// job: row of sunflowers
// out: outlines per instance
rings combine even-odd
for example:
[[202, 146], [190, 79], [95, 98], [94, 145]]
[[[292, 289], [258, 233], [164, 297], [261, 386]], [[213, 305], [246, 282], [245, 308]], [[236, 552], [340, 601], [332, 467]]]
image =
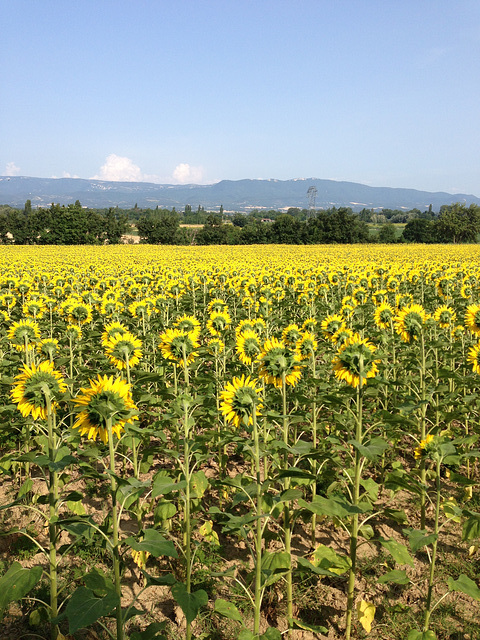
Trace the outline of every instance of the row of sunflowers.
[[[477, 246], [427, 248], [365, 247], [130, 247], [3, 247], [0, 257], [0, 377], [3, 396], [0, 469], [4, 481], [3, 528], [8, 544], [1, 583], [0, 611], [10, 625], [13, 600], [22, 602], [22, 617], [40, 638], [84, 637], [85, 631], [122, 640], [207, 637], [253, 639], [362, 637], [424, 639], [447, 638], [469, 626], [469, 603], [479, 599], [478, 376], [480, 372], [480, 266]], [[31, 543], [35, 559], [25, 564], [11, 558], [20, 535]], [[461, 607], [463, 618], [437, 615], [446, 601]], [[90, 550], [79, 571], [71, 572], [72, 559]], [[172, 621], [164, 611], [170, 601], [180, 612]], [[464, 562], [449, 569], [448, 549]], [[373, 556], [375, 568], [370, 579], [366, 568]]]

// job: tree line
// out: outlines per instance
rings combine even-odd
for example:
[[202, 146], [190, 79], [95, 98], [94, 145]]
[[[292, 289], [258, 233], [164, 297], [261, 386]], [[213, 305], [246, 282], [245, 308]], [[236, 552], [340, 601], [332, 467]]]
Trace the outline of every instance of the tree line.
[[71, 245], [88, 244], [116, 244], [121, 242], [122, 236], [128, 232], [129, 224], [127, 215], [115, 209], [101, 210], [84, 208], [78, 200], [73, 204], [62, 206], [58, 204], [53, 204], [48, 208], [32, 208], [31, 201], [27, 200], [24, 210], [19, 210], [4, 206], [0, 208], [0, 239], [2, 243], [27, 244]]
[[[366, 209], [357, 214], [348, 207], [312, 211], [307, 209], [291, 208], [285, 212], [273, 210], [255, 210], [248, 214], [225, 214], [222, 206], [219, 213], [206, 211], [200, 206], [194, 212], [189, 204], [180, 213], [173, 209], [140, 209], [135, 205], [134, 209], [122, 210], [117, 208], [91, 209], [83, 207], [79, 201], [68, 205], [53, 204], [48, 208], [33, 208], [28, 199], [23, 210], [0, 205], [0, 242], [20, 244], [117, 244], [135, 225], [141, 242], [152, 244], [199, 245], [226, 244], [234, 245], [251, 244], [345, 244], [379, 242], [385, 243], [404, 242], [429, 243], [440, 242], [444, 243], [476, 242], [480, 229], [480, 206], [461, 203], [442, 206], [438, 215], [430, 209], [423, 212], [417, 209], [402, 211], [385, 209], [379, 213]], [[395, 223], [400, 217], [406, 224], [400, 236]], [[376, 224], [376, 230], [372, 232], [372, 224]]]

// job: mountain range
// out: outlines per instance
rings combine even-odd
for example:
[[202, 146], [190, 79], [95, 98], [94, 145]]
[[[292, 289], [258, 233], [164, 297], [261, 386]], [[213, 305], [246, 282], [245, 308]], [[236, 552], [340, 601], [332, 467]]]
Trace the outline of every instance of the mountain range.
[[[142, 182], [119, 182], [74, 178], [41, 178], [17, 176], [0, 176], [0, 203], [16, 207], [23, 207], [27, 199], [31, 200], [33, 207], [48, 206], [52, 203], [69, 204], [79, 200], [82, 205], [94, 208], [117, 207], [127, 209], [136, 205], [141, 208], [175, 208], [182, 211], [188, 203], [195, 211], [200, 205], [206, 210], [218, 210], [222, 204], [225, 211], [247, 212], [255, 208], [280, 210], [292, 207], [307, 208], [314, 204], [315, 208], [350, 207], [355, 211], [386, 208], [408, 210], [415, 208], [426, 210], [431, 204], [433, 210], [438, 212], [440, 206], [460, 202], [480, 205], [480, 198], [469, 194], [452, 194], [444, 192], [430, 192], [404, 188], [374, 187], [352, 182], [306, 178], [286, 180], [256, 180], [252, 179], [234, 180], [223, 180], [217, 183], [205, 185], [173, 185]], [[315, 202], [306, 195], [311, 186], [316, 189]]]

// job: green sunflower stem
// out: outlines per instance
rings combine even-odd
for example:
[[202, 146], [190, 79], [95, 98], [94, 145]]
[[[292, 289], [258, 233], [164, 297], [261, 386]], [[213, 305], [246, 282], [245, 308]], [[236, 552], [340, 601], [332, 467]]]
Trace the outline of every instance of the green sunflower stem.
[[[317, 408], [315, 399], [317, 391], [315, 387], [314, 392], [314, 399], [312, 403], [312, 438], [313, 450], [316, 451], [317, 445]], [[314, 549], [316, 543], [316, 523], [317, 519], [315, 513], [312, 514], [311, 529], [311, 544]], [[312, 462], [312, 473], [315, 477], [315, 478], [312, 484], [312, 500], [314, 500], [316, 495], [316, 479], [318, 467], [316, 458]], [[312, 376], [315, 381], [316, 378], [316, 371], [315, 354], [312, 352], [311, 356], [312, 360]]]
[[[188, 404], [185, 399], [184, 414], [184, 471], [186, 486], [185, 490], [184, 521], [184, 549], [186, 569], [186, 590], [189, 595], [191, 592], [191, 574], [192, 570], [191, 551], [191, 499], [190, 486], [191, 482], [190, 459], [190, 440], [189, 425]], [[192, 634], [191, 623], [187, 621], [186, 636], [186, 640], [191, 640]]]
[[[291, 630], [293, 626], [293, 590], [292, 571], [291, 548], [291, 541], [293, 525], [290, 508], [290, 504], [287, 500], [284, 504], [283, 514], [284, 520], [284, 540], [285, 550], [289, 558], [289, 567], [285, 577], [286, 581], [287, 611], [288, 634], [287, 637], [291, 637]], [[282, 371], [282, 400], [283, 422], [283, 441], [287, 447], [289, 443], [289, 424], [287, 412], [286, 372]], [[285, 449], [284, 464], [284, 469], [288, 470], [288, 451]], [[287, 476], [284, 481], [285, 492], [290, 488], [290, 480]]]
[[255, 554], [256, 552], [255, 565], [254, 611], [254, 634], [259, 636], [260, 628], [260, 619], [262, 599], [262, 575], [261, 571], [262, 559], [262, 522], [261, 518], [262, 512], [262, 495], [261, 472], [261, 463], [259, 437], [256, 415], [256, 408], [254, 405], [252, 416], [253, 423], [254, 445], [255, 468], [256, 478], [256, 514], [257, 518], [256, 523]]
[[432, 544], [432, 549], [428, 585], [423, 631], [425, 632], [429, 630], [429, 626], [432, 609], [432, 600], [434, 585], [435, 566], [436, 562], [437, 549], [439, 529], [440, 505], [441, 501], [440, 473], [441, 459], [437, 453], [436, 476], [436, 497], [435, 510], [434, 533], [435, 538]]
[[[420, 410], [420, 440], [425, 442], [426, 436], [426, 364], [425, 343], [423, 329], [421, 332], [421, 355], [420, 378], [421, 407]], [[426, 478], [426, 471], [425, 460], [423, 457], [420, 464], [420, 477], [422, 485], [422, 490], [420, 498], [421, 516], [421, 530], [425, 529], [426, 511], [426, 492], [425, 488]]]
[[[57, 560], [56, 539], [57, 531], [56, 522], [58, 495], [58, 473], [50, 468], [49, 473], [49, 516], [48, 521], [49, 543], [49, 569], [50, 591], [50, 615], [52, 619], [56, 618], [58, 614], [58, 585], [57, 570], [58, 564]], [[47, 416], [48, 444], [48, 455], [49, 459], [53, 464], [56, 454], [56, 437], [54, 425], [54, 418], [49, 388], [46, 386], [42, 389], [45, 397]], [[59, 630], [57, 624], [51, 624], [51, 639], [56, 640], [58, 636]]]
[[117, 484], [115, 476], [115, 450], [113, 438], [112, 423], [111, 417], [108, 417], [106, 423], [108, 438], [110, 465], [110, 478], [112, 505], [112, 550], [115, 588], [118, 598], [118, 603], [116, 609], [116, 640], [124, 640], [123, 618], [121, 604], [121, 600], [122, 592], [120, 570], [118, 516], [117, 491]]
[[[139, 475], [138, 454], [136, 437], [132, 434], [132, 453], [134, 476], [137, 479], [139, 479]], [[127, 383], [131, 386], [131, 380], [129, 355], [128, 351], [125, 351], [124, 356], [125, 360], [126, 372]]]
[[[350, 558], [351, 564], [348, 577], [347, 598], [346, 627], [345, 640], [350, 640], [351, 634], [355, 596], [354, 592], [355, 588], [358, 537], [359, 521], [359, 514], [355, 513], [352, 518], [350, 533]], [[357, 410], [355, 439], [361, 446], [363, 437], [363, 357], [360, 357], [359, 368], [359, 382], [357, 387], [356, 408]], [[355, 507], [359, 504], [362, 461], [358, 449], [355, 450], [354, 474], [354, 480], [352, 496], [352, 503]]]

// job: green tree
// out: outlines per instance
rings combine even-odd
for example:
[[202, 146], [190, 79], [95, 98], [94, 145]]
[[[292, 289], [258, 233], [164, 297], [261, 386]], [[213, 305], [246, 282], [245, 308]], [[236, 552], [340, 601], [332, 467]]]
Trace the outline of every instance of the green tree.
[[137, 227], [140, 237], [141, 242], [152, 244], [175, 244], [176, 236], [179, 229], [179, 216], [163, 210], [158, 213], [152, 212], [145, 216], [140, 217], [137, 223]]
[[442, 242], [451, 242], [455, 243], [470, 242], [475, 242], [477, 234], [480, 232], [480, 206], [472, 204], [468, 207], [462, 203], [456, 203], [449, 206], [441, 208], [441, 212], [437, 224], [438, 239]]
[[395, 227], [393, 223], [385, 223], [379, 230], [378, 235], [378, 239], [380, 243], [395, 243], [397, 240], [397, 236]]
[[434, 242], [436, 233], [435, 224], [433, 221], [423, 218], [416, 218], [409, 221], [404, 228], [402, 235], [404, 239], [409, 242], [424, 243], [430, 243]]

